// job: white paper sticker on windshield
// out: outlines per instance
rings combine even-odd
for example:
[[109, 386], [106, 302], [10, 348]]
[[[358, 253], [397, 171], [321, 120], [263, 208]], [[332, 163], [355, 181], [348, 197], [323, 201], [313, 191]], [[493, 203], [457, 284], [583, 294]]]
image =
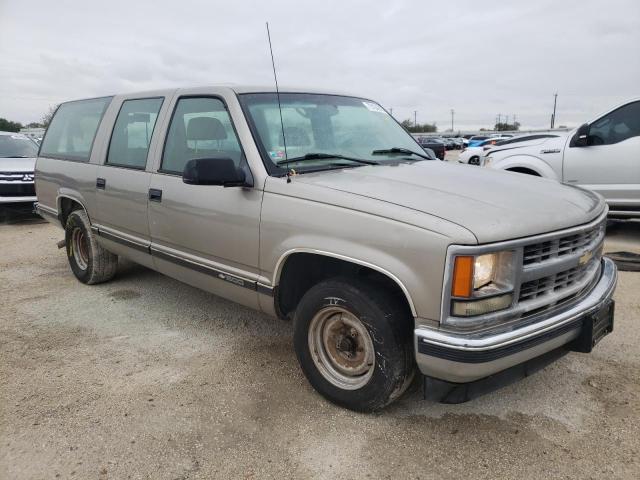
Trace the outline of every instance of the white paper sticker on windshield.
[[362, 101], [363, 105], [369, 110], [375, 112], [382, 113], [386, 113], [384, 109], [376, 103], [372, 102]]

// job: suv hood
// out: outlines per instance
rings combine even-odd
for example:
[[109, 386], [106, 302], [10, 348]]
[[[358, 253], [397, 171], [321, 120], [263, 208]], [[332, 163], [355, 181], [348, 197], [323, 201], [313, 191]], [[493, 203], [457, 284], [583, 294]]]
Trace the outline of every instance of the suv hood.
[[589, 222], [598, 216], [605, 207], [603, 199], [595, 193], [549, 180], [516, 173], [459, 165], [436, 161], [422, 161], [388, 166], [370, 166], [298, 175], [295, 181], [370, 198], [438, 217], [462, 226], [472, 232], [480, 243], [501, 241], [549, 232]]
[[23, 173], [33, 173], [34, 171], [36, 159], [34, 158], [8, 158], [0, 157], [0, 173], [18, 172]]

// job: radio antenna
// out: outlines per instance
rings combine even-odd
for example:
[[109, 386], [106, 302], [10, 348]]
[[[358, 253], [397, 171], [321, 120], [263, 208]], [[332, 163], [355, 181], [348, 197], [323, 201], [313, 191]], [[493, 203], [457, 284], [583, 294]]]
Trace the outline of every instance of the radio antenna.
[[291, 183], [291, 172], [289, 168], [286, 141], [283, 119], [281, 105], [279, 89], [273, 53], [269, 27], [269, 23], [267, 21], [266, 26], [271, 58], [275, 83], [278, 106], [283, 140], [285, 160], [287, 161], [286, 165], [287, 173], [287, 183]]

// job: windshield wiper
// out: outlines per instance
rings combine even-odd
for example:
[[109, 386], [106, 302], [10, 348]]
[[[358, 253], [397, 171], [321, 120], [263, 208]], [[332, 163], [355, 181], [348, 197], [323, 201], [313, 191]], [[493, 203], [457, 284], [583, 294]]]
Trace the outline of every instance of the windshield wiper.
[[428, 160], [432, 160], [432, 158], [425, 154], [419, 153], [409, 149], [398, 147], [391, 147], [393, 148], [386, 149], [374, 150], [371, 155], [380, 155], [393, 153], [404, 154], [410, 154], [418, 156]]
[[11, 155], [9, 156], [0, 156], [0, 158], [34, 158], [36, 157], [32, 157], [21, 155]]
[[323, 159], [338, 159], [351, 161], [362, 164], [371, 165], [377, 165], [380, 163], [372, 160], [368, 160], [345, 156], [337, 154], [319, 153], [309, 153], [302, 156], [292, 158], [278, 161], [276, 164], [277, 166], [285, 165], [289, 163], [293, 163]]

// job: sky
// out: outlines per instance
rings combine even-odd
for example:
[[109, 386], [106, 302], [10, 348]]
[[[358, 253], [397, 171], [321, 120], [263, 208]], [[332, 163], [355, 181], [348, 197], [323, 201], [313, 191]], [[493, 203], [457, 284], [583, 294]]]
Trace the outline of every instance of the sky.
[[454, 129], [492, 128], [498, 114], [517, 119], [524, 128], [548, 128], [554, 93], [558, 93], [556, 125], [576, 126], [630, 98], [640, 97], [640, 0], [631, 0], [423, 1], [395, 0], [296, 0], [248, 1], [47, 0], [0, 0], [0, 117], [24, 123], [38, 121], [49, 108], [61, 101], [168, 87], [184, 87], [226, 83], [270, 85], [274, 84], [265, 26], [269, 21], [279, 85], [336, 90], [375, 99], [401, 121], [416, 114], [418, 123], [435, 122], [441, 131], [451, 127], [451, 112], [454, 108]]

